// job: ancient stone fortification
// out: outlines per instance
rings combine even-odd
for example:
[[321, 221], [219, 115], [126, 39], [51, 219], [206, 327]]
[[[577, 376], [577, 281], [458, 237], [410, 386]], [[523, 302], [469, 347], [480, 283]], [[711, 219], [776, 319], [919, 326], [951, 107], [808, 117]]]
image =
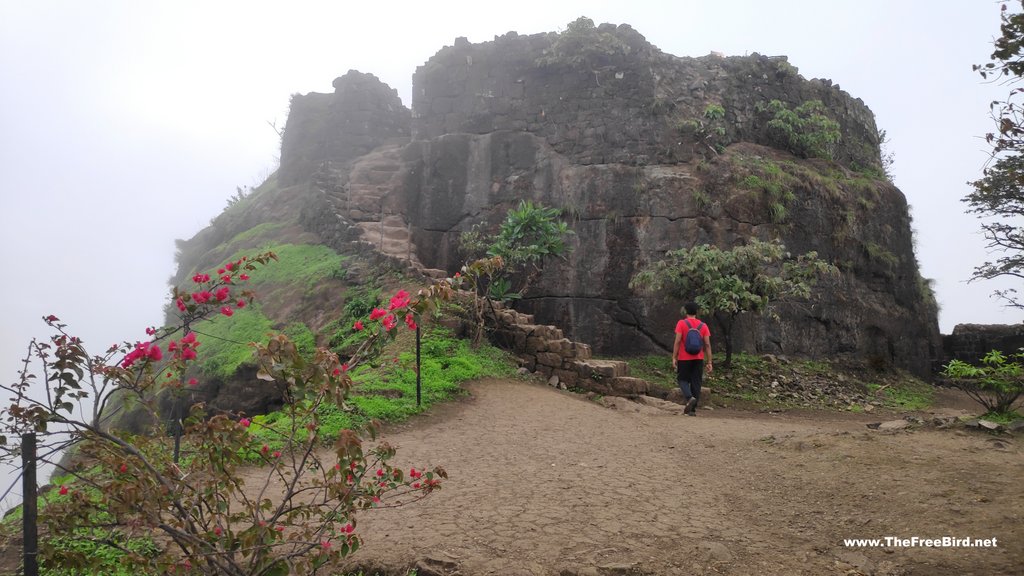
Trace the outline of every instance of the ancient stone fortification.
[[[298, 223], [337, 249], [357, 243], [435, 274], [456, 272], [463, 263], [457, 236], [479, 222], [493, 227], [523, 198], [562, 208], [574, 234], [568, 259], [547, 261], [544, 277], [516, 307], [545, 324], [557, 325], [569, 340], [589, 342], [598, 354], [662, 353], [669, 347], [680, 302], [630, 290], [627, 282], [640, 267], [673, 249], [707, 243], [729, 248], [752, 237], [783, 240], [793, 254], [812, 250], [841, 268], [841, 278], [819, 287], [816, 302], [779, 308], [778, 319], [748, 318], [735, 330], [738, 350], [821, 357], [854, 356], [927, 374], [941, 347], [934, 304], [914, 257], [908, 208], [903, 194], [877, 173], [879, 158], [877, 131], [870, 109], [828, 81], [804, 79], [783, 56], [681, 58], [663, 53], [628, 26], [601, 25], [582, 41], [565, 33], [522, 36], [512, 33], [478, 45], [460, 39], [440, 51], [415, 72], [412, 112], [400, 104], [394, 91], [368, 74], [350, 72], [335, 81], [335, 94], [295, 96], [282, 144], [279, 202], [303, 198]], [[821, 100], [843, 136], [833, 152], [834, 161], [798, 159], [773, 140], [763, 105], [777, 99], [793, 109], [810, 100]], [[722, 110], [718, 118], [708, 116], [709, 107]]]
[[1005, 354], [1011, 354], [1018, 353], [1024, 346], [1024, 325], [991, 325], [961, 324], [955, 326], [952, 335], [944, 335], [942, 339], [944, 356], [943, 363], [955, 359], [970, 363], [976, 363], [979, 359], [992, 350], [997, 350]]

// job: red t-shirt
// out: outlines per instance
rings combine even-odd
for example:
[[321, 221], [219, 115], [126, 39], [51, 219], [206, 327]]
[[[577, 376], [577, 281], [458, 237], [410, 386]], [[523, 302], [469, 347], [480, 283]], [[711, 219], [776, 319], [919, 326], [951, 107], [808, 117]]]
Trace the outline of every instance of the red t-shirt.
[[686, 334], [690, 328], [695, 328], [700, 325], [699, 331], [703, 340], [711, 334], [707, 324], [696, 318], [685, 318], [678, 321], [674, 333], [682, 335], [679, 347], [678, 356], [678, 360], [685, 360], [704, 359], [704, 353], [703, 348], [696, 354], [690, 354], [685, 351], [684, 345]]

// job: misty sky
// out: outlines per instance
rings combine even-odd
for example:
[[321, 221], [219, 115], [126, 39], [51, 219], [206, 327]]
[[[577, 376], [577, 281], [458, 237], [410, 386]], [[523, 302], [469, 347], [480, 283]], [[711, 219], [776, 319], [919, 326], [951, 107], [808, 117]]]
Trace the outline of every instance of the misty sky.
[[942, 331], [948, 334], [956, 323], [1020, 323], [1024, 313], [1005, 309], [988, 295], [1009, 284], [964, 282], [986, 254], [977, 219], [963, 214], [966, 181], [978, 179], [987, 154], [981, 137], [992, 128], [987, 103], [1006, 94], [1007, 87], [983, 84], [970, 65], [987, 61], [999, 22], [999, 3], [982, 0], [933, 2], [877, 0], [764, 2], [760, 1], [468, 2], [176, 2], [0, 0], [0, 179], [4, 317], [0, 334], [0, 376], [12, 382], [28, 338], [46, 333], [38, 318], [51, 313], [61, 317], [97, 352], [116, 341], [143, 339], [145, 327], [159, 322], [173, 268], [174, 238], [190, 238], [221, 211], [237, 186], [256, 185], [276, 168], [279, 142], [271, 123], [283, 128], [291, 93], [332, 92], [331, 81], [351, 69], [376, 74], [409, 105], [413, 70], [460, 35], [478, 43], [513, 30], [523, 34], [560, 30], [583, 14], [597, 22], [628, 23], [663, 51], [683, 57], [710, 53], [786, 55], [805, 78], [829, 78], [870, 107], [892, 141], [895, 181], [911, 203], [922, 275], [935, 279]]

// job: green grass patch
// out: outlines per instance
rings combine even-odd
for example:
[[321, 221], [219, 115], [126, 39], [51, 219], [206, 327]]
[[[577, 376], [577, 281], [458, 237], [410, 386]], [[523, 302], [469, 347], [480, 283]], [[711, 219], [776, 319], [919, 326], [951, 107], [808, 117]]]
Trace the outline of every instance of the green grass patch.
[[227, 246], [235, 246], [250, 242], [264, 236], [270, 237], [275, 232], [289, 225], [287, 222], [264, 222], [240, 233], [227, 242]]
[[201, 344], [199, 365], [204, 374], [223, 379], [231, 378], [240, 366], [253, 360], [251, 342], [265, 342], [272, 331], [272, 323], [262, 312], [257, 303], [229, 317], [220, 315], [197, 324], [194, 329]]
[[[446, 329], [428, 326], [421, 339], [421, 405], [416, 404], [415, 350], [411, 333], [407, 333], [373, 362], [359, 366], [353, 372], [354, 387], [345, 407], [326, 403], [318, 409], [319, 435], [326, 442], [333, 441], [342, 430], [359, 428], [374, 420], [388, 423], [401, 422], [437, 403], [453, 399], [461, 394], [461, 383], [485, 377], [512, 377], [515, 372], [515, 364], [508, 352], [489, 346], [471, 347], [467, 341], [455, 338]], [[278, 411], [252, 418], [251, 433], [271, 451], [286, 449], [279, 429], [286, 430], [292, 425], [288, 413]], [[304, 422], [297, 422], [296, 437], [301, 441], [308, 437]], [[260, 455], [255, 453], [247, 457], [254, 462], [262, 461]]]
[[868, 389], [880, 398], [884, 406], [899, 410], [913, 411], [922, 410], [930, 406], [934, 399], [934, 388], [925, 382], [907, 380], [883, 386], [876, 383], [867, 384]]
[[301, 355], [305, 358], [312, 359], [317, 349], [316, 342], [316, 336], [308, 326], [301, 322], [294, 322], [285, 327], [283, 332], [295, 345]]
[[1008, 425], [1018, 420], [1024, 420], [1024, 415], [1017, 411], [1011, 411], [1013, 412], [1006, 413], [988, 412], [979, 418], [1005, 425]]
[[[92, 535], [85, 531], [74, 536], [50, 538], [46, 540], [45, 545], [55, 548], [65, 554], [87, 558], [94, 562], [99, 561], [99, 566], [92, 568], [89, 573], [96, 576], [135, 576], [157, 574], [157, 572], [138, 568], [126, 568], [120, 563], [127, 555], [126, 551], [92, 540]], [[160, 550], [151, 538], [135, 538], [115, 537], [116, 544], [142, 556], [155, 556]], [[77, 569], [56, 566], [52, 567], [42, 563], [40, 569], [40, 576], [78, 576], [83, 573]], [[105, 537], [109, 534], [97, 534], [97, 537]]]

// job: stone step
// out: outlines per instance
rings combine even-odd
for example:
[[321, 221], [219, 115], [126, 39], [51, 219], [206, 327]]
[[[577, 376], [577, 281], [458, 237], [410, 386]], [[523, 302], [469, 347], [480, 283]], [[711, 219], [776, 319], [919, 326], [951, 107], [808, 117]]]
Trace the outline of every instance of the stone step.
[[589, 378], [608, 379], [626, 377], [629, 373], [628, 365], [625, 361], [594, 359], [576, 360], [571, 363], [575, 370], [579, 372], [582, 378]]
[[624, 376], [617, 376], [607, 380], [608, 385], [614, 394], [624, 396], [643, 395], [648, 393], [650, 389], [650, 383], [645, 380], [639, 378]]

